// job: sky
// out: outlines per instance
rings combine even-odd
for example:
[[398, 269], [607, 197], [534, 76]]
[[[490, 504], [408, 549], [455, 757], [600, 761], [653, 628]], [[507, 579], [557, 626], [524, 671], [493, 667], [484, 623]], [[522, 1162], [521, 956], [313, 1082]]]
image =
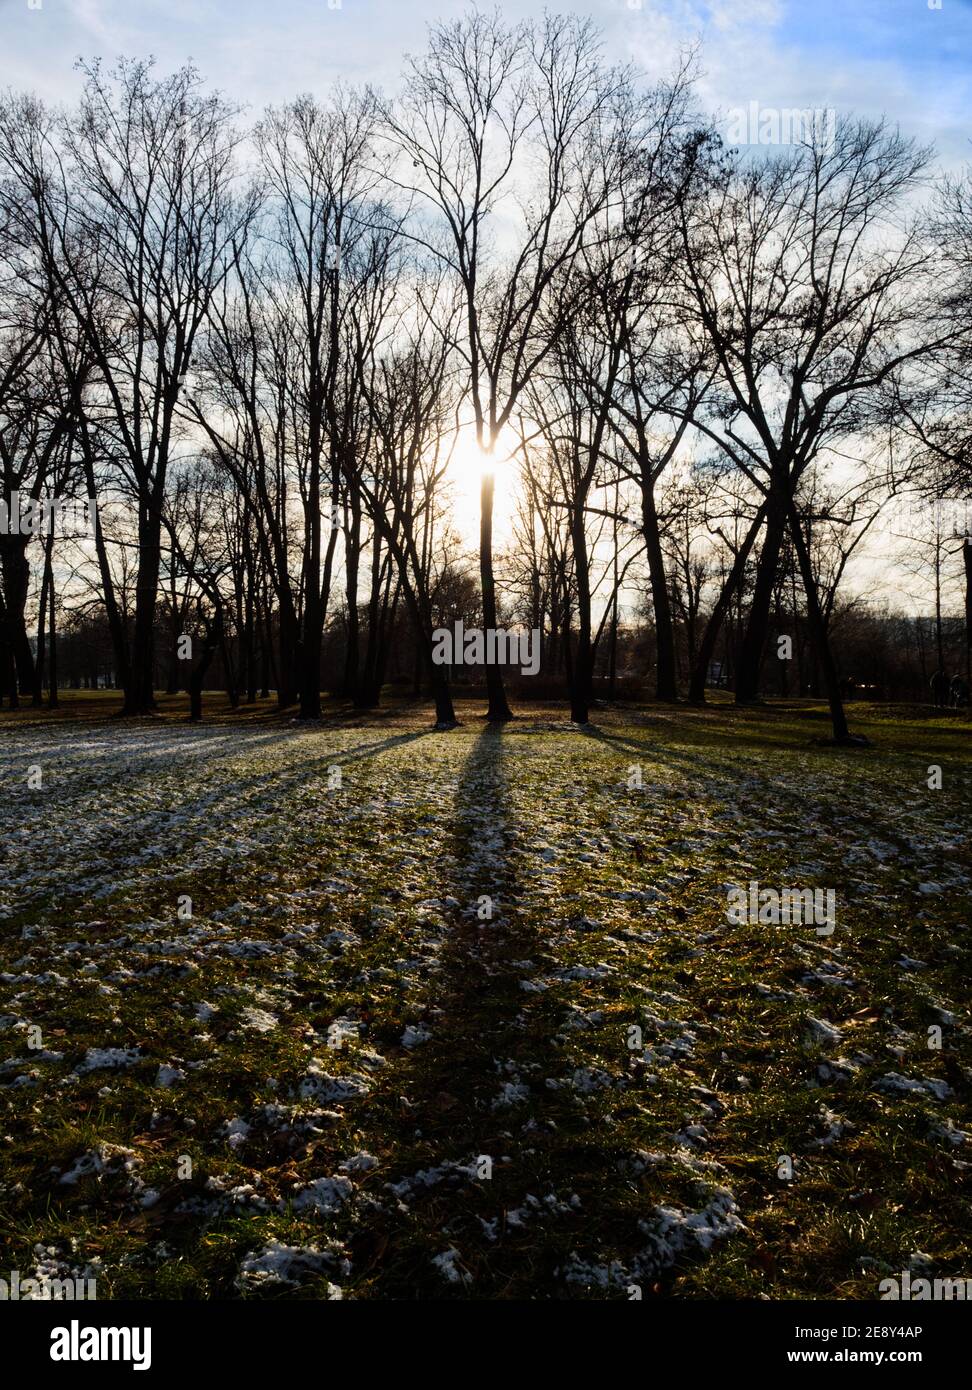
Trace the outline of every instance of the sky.
[[[723, 113], [757, 100], [761, 107], [852, 108], [868, 116], [887, 112], [908, 133], [937, 143], [943, 162], [956, 166], [969, 158], [972, 69], [972, 0], [572, 0], [552, 0], [551, 9], [570, 9], [592, 16], [602, 27], [610, 56], [634, 62], [651, 75], [665, 71], [680, 47], [702, 40], [701, 99], [708, 109]], [[337, 78], [394, 88], [404, 53], [422, 49], [427, 22], [464, 12], [464, 0], [0, 0], [0, 86], [28, 87], [51, 100], [68, 99], [78, 86], [75, 58], [155, 55], [164, 68], [191, 58], [214, 84], [257, 111], [298, 91], [323, 92]], [[501, 7], [509, 17], [539, 14], [542, 0], [503, 0]]]
[[[888, 115], [908, 135], [936, 146], [941, 164], [955, 171], [972, 158], [972, 0], [550, 0], [549, 7], [590, 15], [601, 27], [608, 56], [640, 66], [649, 78], [668, 73], [680, 50], [700, 44], [698, 94], [702, 108], [726, 120], [739, 108], [853, 110], [864, 116]], [[428, 23], [464, 13], [466, 0], [0, 0], [0, 87], [29, 88], [52, 102], [69, 101], [80, 88], [76, 59], [155, 56], [164, 71], [192, 59], [206, 78], [255, 115], [299, 92], [325, 93], [335, 80], [372, 83], [394, 92], [405, 53], [422, 51]], [[463, 533], [475, 534], [479, 471], [472, 466], [457, 477], [456, 518]], [[884, 536], [870, 557], [868, 583], [881, 568], [887, 596], [900, 601], [914, 591], [914, 579], [882, 560], [889, 538]], [[502, 0], [499, 7], [509, 19], [539, 15], [543, 0]], [[498, 533], [508, 532], [511, 500], [497, 480]]]

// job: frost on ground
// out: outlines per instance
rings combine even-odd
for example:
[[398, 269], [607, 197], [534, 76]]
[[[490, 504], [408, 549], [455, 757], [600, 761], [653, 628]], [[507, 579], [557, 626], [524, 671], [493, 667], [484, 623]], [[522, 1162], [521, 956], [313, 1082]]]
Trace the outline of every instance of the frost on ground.
[[[362, 728], [0, 725], [0, 1141], [4, 1268], [98, 1270], [99, 1296], [630, 1298], [630, 1288], [689, 1296], [864, 1297], [919, 1248], [943, 1275], [967, 1273], [970, 1147], [968, 751], [942, 728], [887, 725], [885, 743], [844, 756], [810, 743], [806, 726], [689, 713], [613, 716], [585, 733], [538, 714], [497, 732], [472, 723], [446, 735], [396, 722]], [[767, 886], [836, 889], [836, 932], [729, 922], [726, 887], [754, 879]], [[942, 790], [927, 791], [927, 763], [947, 769]], [[43, 790], [27, 789], [29, 765], [43, 767]]]

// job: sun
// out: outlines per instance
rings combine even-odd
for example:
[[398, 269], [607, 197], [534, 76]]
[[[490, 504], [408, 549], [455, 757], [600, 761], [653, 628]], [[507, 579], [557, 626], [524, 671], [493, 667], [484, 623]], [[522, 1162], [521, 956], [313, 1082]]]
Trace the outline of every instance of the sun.
[[515, 458], [518, 440], [514, 431], [508, 427], [501, 431], [491, 454], [479, 447], [474, 425], [465, 424], [457, 431], [449, 457], [448, 476], [453, 521], [463, 539], [472, 547], [479, 542], [481, 487], [485, 478], [492, 477], [495, 489], [494, 514], [494, 534], [498, 539], [510, 533], [517, 491], [517, 477]]
[[465, 426], [458, 431], [452, 448], [450, 459], [450, 471], [457, 480], [466, 481], [479, 478], [494, 467], [494, 461], [486, 451], [480, 447], [476, 437], [475, 427]]
[[472, 477], [478, 480], [488, 474], [497, 474], [513, 462], [519, 442], [515, 433], [508, 425], [501, 429], [491, 451], [482, 448], [478, 442], [474, 425], [467, 424], [460, 427], [456, 435], [450, 459], [450, 470], [456, 480]]

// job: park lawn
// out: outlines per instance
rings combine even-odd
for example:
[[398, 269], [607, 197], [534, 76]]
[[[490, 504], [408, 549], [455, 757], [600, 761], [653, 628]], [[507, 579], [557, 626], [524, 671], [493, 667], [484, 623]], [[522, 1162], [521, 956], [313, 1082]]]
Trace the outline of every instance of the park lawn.
[[[459, 729], [435, 733], [418, 705], [358, 720], [344, 710], [310, 728], [261, 710], [188, 727], [176, 703], [161, 718], [134, 723], [23, 710], [0, 719], [0, 1268], [39, 1278], [94, 1274], [100, 1297], [590, 1298], [675, 1297], [876, 1298], [880, 1280], [909, 1268], [972, 1275], [970, 1184], [970, 757], [967, 719], [918, 708], [852, 707], [871, 748], [834, 750], [821, 707], [794, 701], [756, 709], [600, 708], [590, 729], [573, 729], [559, 708], [522, 705], [516, 722], [497, 731], [461, 707]], [[836, 890], [836, 930], [729, 922], [726, 893], [746, 883]]]

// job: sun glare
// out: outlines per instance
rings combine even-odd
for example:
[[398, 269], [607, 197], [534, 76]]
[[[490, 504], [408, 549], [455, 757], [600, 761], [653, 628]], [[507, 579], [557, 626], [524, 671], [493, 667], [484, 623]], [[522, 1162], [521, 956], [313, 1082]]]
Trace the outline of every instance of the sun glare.
[[494, 533], [499, 537], [509, 534], [517, 488], [514, 461], [518, 441], [515, 432], [508, 427], [501, 431], [491, 454], [479, 446], [474, 425], [465, 425], [459, 431], [454, 441], [448, 470], [454, 523], [462, 536], [471, 544], [475, 543], [479, 533], [481, 485], [484, 477], [492, 475], [495, 484], [494, 505]]
[[496, 474], [513, 462], [518, 442], [515, 433], [507, 426], [501, 430], [492, 450], [488, 451], [479, 445], [474, 425], [465, 425], [458, 431], [451, 458], [451, 468], [455, 477], [465, 479], [471, 475], [478, 479], [489, 473]]

